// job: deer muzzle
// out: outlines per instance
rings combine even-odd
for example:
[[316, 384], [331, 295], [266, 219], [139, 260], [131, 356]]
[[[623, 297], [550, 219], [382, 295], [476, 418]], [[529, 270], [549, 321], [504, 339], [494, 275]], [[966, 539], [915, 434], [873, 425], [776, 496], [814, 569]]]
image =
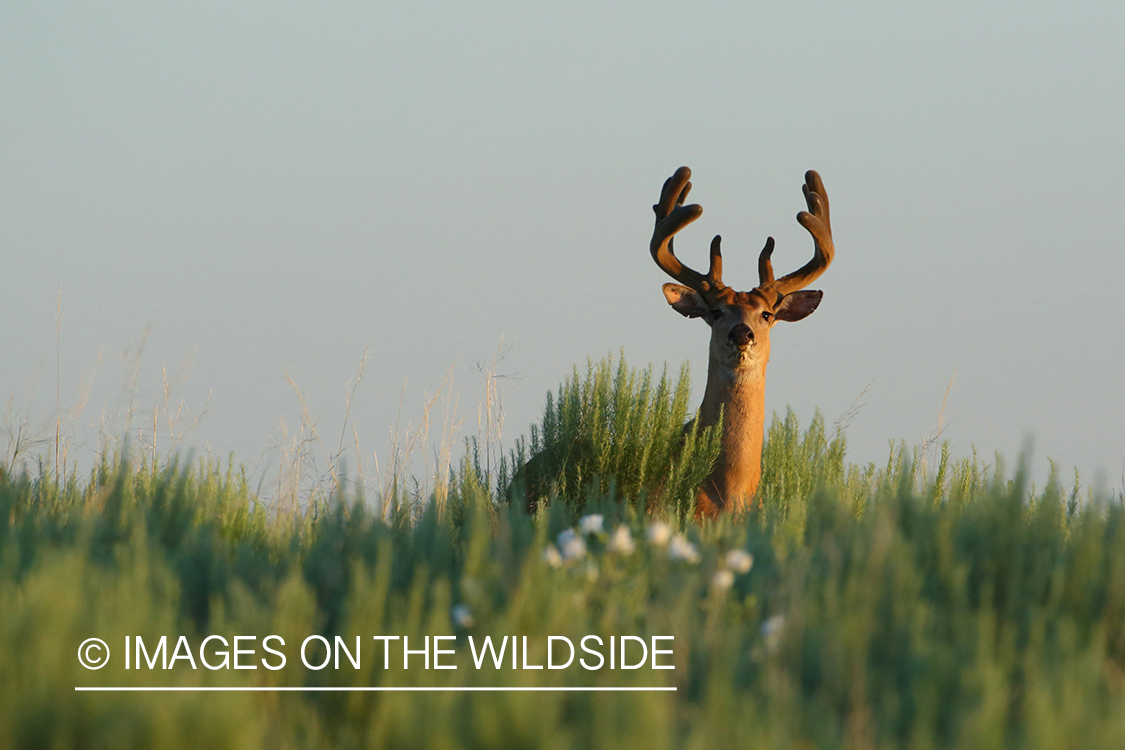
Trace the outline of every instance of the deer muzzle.
[[745, 347], [752, 343], [754, 338], [753, 332], [750, 327], [742, 323], [739, 323], [732, 327], [728, 334], [728, 340], [737, 347]]

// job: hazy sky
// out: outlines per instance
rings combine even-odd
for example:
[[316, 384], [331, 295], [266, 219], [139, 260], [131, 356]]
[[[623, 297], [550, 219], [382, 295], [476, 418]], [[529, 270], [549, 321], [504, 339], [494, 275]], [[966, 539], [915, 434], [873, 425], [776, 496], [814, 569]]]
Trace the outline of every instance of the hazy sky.
[[[206, 412], [186, 442], [268, 471], [280, 424], [296, 432], [302, 409], [285, 373], [298, 385], [325, 444], [339, 444], [347, 387], [367, 346], [372, 356], [349, 413], [366, 460], [384, 450], [395, 419], [415, 420], [449, 368], [465, 434], [475, 434], [486, 364], [502, 340], [511, 349], [499, 367], [507, 443], [540, 416], [545, 394], [584, 359], [623, 350], [634, 365], [691, 360], [698, 399], [706, 372], [707, 326], [675, 315], [659, 291], [666, 278], [648, 254], [653, 204], [667, 175], [688, 164], [704, 216], [681, 234], [676, 250], [691, 265], [704, 265], [709, 238], [723, 233], [727, 283], [747, 289], [756, 284], [756, 253], [769, 233], [778, 240], [774, 266], [786, 273], [811, 258], [812, 242], [795, 220], [804, 170], [819, 169], [830, 193], [837, 259], [816, 284], [826, 295], [815, 316], [774, 329], [766, 408], [836, 420], [871, 383], [848, 430], [851, 459], [883, 463], [889, 439], [916, 442], [935, 433], [947, 384], [957, 374], [942, 417], [955, 454], [1002, 452], [1013, 464], [1024, 438], [1033, 435], [1038, 465], [1048, 456], [1119, 488], [1125, 474], [1125, 257], [1122, 203], [1125, 168], [1125, 5], [1118, 0], [1068, 3], [993, 2], [709, 3], [42, 2], [0, 7], [0, 392], [9, 425], [26, 418], [37, 435], [55, 416], [57, 344], [62, 407], [89, 402], [67, 426], [77, 446], [94, 443], [103, 422], [120, 431], [131, 399], [137, 406], [134, 434], [164, 401], [162, 367], [171, 377], [169, 404]], [[136, 395], [129, 393], [133, 361], [139, 361]]]

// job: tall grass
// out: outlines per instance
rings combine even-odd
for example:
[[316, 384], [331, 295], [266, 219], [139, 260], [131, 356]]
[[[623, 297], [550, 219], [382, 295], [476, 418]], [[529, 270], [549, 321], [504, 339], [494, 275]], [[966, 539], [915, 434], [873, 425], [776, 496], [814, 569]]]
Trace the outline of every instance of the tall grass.
[[548, 393], [541, 426], [532, 425], [528, 439], [520, 438], [505, 462], [501, 463], [497, 487], [510, 487], [508, 500], [534, 506], [551, 501], [565, 503], [574, 512], [581, 512], [589, 495], [607, 495], [637, 503], [670, 508], [686, 519], [693, 509], [696, 489], [708, 474], [720, 450], [721, 424], [700, 430], [694, 421], [690, 430], [684, 431], [691, 385], [686, 361], [673, 384], [665, 368], [656, 381], [651, 366], [640, 372], [629, 367], [622, 352], [616, 362], [609, 356], [596, 363], [588, 361], [584, 377], [576, 367], [555, 394]]
[[[87, 477], [0, 470], [0, 748], [269, 747], [904, 747], [1119, 748], [1125, 746], [1125, 506], [1053, 479], [1040, 489], [976, 458], [930, 460], [905, 446], [895, 446], [883, 466], [847, 464], [844, 436], [827, 432], [819, 416], [804, 425], [791, 413], [771, 424], [764, 456], [762, 513], [701, 526], [682, 522], [674, 505], [640, 512], [654, 458], [624, 454], [644, 447], [638, 405], [676, 404], [678, 389], [618, 365], [600, 362], [564, 385], [530, 445], [549, 446], [548, 429], [566, 435], [560, 404], [587, 398], [606, 443], [618, 445], [573, 478], [535, 518], [508, 502], [470, 454], [450, 477], [445, 504], [390, 503], [393, 513], [372, 512], [369, 500], [338, 491], [291, 512], [261, 506], [240, 470], [211, 461], [139, 463], [106, 456]], [[474, 669], [465, 637], [526, 635], [540, 664], [547, 635], [674, 635], [674, 671]], [[197, 648], [209, 634], [284, 637], [290, 662], [283, 670], [123, 669], [124, 636], [180, 636]], [[675, 686], [675, 693], [75, 693], [76, 686]], [[424, 636], [458, 635], [453, 670], [402, 669], [400, 650], [385, 670], [372, 635]], [[363, 641], [364, 662], [316, 672], [300, 665], [296, 646], [309, 634]], [[77, 665], [77, 645], [95, 635], [115, 650], [109, 666], [93, 673]], [[602, 530], [588, 522], [581, 553], [558, 554], [581, 512], [602, 514]], [[746, 574], [729, 554], [738, 549], [754, 555]], [[683, 536], [669, 543], [662, 523]]]

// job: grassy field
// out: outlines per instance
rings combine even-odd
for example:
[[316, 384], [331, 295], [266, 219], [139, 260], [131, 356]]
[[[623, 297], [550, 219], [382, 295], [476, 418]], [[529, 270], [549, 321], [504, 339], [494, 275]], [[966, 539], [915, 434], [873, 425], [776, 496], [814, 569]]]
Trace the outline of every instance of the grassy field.
[[[1125, 509], [1120, 498], [1052, 481], [1038, 489], [993, 463], [900, 446], [881, 467], [847, 464], [844, 437], [788, 414], [769, 428], [759, 514], [700, 527], [683, 519], [693, 481], [705, 474], [715, 449], [713, 434], [694, 436], [680, 459], [673, 447], [686, 413], [686, 383], [604, 362], [568, 380], [550, 400], [543, 424], [495, 472], [485, 471], [473, 446], [434, 500], [322, 494], [300, 509], [264, 506], [236, 467], [171, 459], [155, 465], [124, 453], [105, 457], [89, 477], [55, 480], [50, 469], [31, 474], [0, 469], [0, 748], [423, 747], [1125, 748]], [[671, 687], [675, 692], [345, 692], [75, 692], [75, 686], [258, 687]], [[669, 651], [635, 669], [608, 668], [608, 648], [600, 668], [524, 669], [546, 663], [549, 637], [625, 639], [633, 663], [642, 642]], [[533, 518], [502, 496], [523, 456], [541, 454], [534, 491], [552, 500]], [[522, 662], [475, 660], [485, 637], [517, 637]], [[112, 652], [108, 665], [94, 672], [78, 665], [79, 643], [102, 638]], [[404, 669], [401, 645], [407, 637], [413, 653]]]

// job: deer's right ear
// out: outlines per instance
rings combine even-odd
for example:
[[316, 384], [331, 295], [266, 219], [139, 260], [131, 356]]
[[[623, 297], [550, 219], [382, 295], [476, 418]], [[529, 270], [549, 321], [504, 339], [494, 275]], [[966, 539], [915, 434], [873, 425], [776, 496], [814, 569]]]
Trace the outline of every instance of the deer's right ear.
[[677, 284], [667, 283], [662, 286], [662, 290], [668, 302], [675, 311], [688, 318], [704, 317], [707, 313], [708, 308], [701, 295], [688, 287]]

